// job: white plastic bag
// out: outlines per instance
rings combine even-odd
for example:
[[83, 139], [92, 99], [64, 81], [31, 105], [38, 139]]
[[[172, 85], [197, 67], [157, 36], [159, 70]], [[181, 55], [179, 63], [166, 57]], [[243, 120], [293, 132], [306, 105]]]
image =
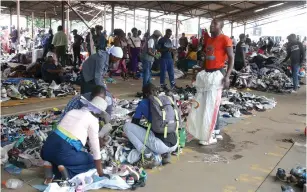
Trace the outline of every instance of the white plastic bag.
[[222, 88], [222, 82], [223, 76], [220, 71], [210, 72], [202, 71], [197, 74], [195, 85], [197, 90], [197, 94], [195, 96], [195, 100], [199, 103], [199, 107], [196, 109], [193, 107], [187, 119], [187, 131], [197, 139], [204, 141], [209, 141], [211, 134], [215, 127], [217, 117], [221, 100]]

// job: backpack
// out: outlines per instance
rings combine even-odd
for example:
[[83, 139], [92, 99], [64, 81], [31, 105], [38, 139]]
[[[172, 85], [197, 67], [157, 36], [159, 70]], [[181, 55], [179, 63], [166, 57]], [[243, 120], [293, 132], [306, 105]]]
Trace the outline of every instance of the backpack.
[[[145, 146], [149, 135], [150, 129], [152, 129], [154, 133], [159, 133], [164, 134], [164, 138], [166, 138], [168, 133], [176, 132], [177, 137], [178, 149], [179, 151], [179, 136], [178, 129], [181, 121], [180, 120], [180, 116], [178, 111], [179, 111], [177, 106], [171, 97], [167, 96], [151, 96], [149, 97], [150, 105], [150, 110], [152, 117], [152, 123], [148, 125], [148, 127], [145, 138], [144, 145]], [[142, 159], [144, 163], [144, 155], [145, 147], [144, 148], [142, 152]]]

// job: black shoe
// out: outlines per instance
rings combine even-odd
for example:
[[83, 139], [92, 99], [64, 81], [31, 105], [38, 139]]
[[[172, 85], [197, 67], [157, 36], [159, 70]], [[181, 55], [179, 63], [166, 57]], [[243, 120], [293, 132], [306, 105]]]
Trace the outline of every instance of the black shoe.
[[170, 163], [171, 163], [171, 154], [170, 153], [166, 153], [161, 155], [162, 159], [162, 164], [164, 165]]

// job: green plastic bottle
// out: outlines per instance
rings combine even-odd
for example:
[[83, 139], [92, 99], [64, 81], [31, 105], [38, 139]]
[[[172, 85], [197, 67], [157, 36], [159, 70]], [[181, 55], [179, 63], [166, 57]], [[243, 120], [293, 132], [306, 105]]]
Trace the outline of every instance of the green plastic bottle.
[[179, 131], [179, 144], [181, 148], [184, 148], [186, 143], [186, 132], [185, 128], [181, 128]]

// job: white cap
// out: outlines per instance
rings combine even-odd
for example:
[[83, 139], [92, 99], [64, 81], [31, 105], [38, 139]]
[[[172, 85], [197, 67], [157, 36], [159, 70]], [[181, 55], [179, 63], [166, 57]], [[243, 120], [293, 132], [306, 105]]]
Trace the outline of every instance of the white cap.
[[114, 56], [118, 58], [122, 58], [123, 56], [123, 52], [121, 47], [117, 47], [113, 46], [108, 50], [108, 53], [113, 55]]
[[91, 111], [97, 114], [99, 114], [106, 110], [106, 109], [108, 105], [108, 104], [102, 97], [98, 96], [95, 97], [91, 100], [93, 101], [89, 101], [82, 96], [81, 97], [80, 101], [85, 105], [87, 105], [87, 108]]

